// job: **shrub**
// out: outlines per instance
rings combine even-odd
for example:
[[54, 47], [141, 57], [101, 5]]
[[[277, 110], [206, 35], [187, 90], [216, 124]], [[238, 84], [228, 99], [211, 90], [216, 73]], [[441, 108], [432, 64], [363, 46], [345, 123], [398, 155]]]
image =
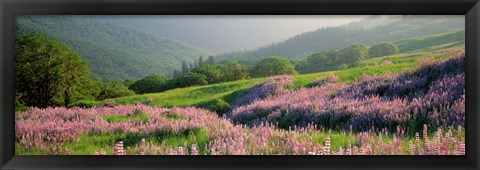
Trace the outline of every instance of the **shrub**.
[[165, 84], [167, 80], [164, 76], [160, 75], [151, 75], [137, 81], [128, 87], [130, 88], [128, 89], [135, 91], [135, 93], [140, 94], [147, 93], [151, 93], [160, 92], [166, 90], [164, 87]]
[[102, 105], [105, 107], [113, 107], [117, 104], [113, 101], [109, 101], [105, 103]]
[[390, 55], [394, 54], [399, 53], [399, 48], [394, 44], [390, 42], [382, 42], [382, 43], [371, 46], [368, 51], [370, 57], [377, 57]]
[[21, 112], [28, 110], [28, 107], [22, 104], [19, 104], [15, 106], [15, 111], [23, 111]]
[[97, 100], [102, 100], [110, 98], [114, 98], [128, 96], [136, 94], [133, 92], [135, 91], [130, 90], [125, 86], [121, 83], [117, 82], [112, 82], [102, 85], [99, 95], [97, 96]]
[[149, 105], [154, 101], [153, 98], [148, 98], [145, 103], [147, 105]]
[[173, 85], [173, 87], [187, 87], [197, 85], [204, 85], [208, 84], [207, 79], [207, 78], [205, 75], [197, 73], [195, 73], [189, 72], [191, 73], [184, 74], [172, 81], [171, 83], [173, 83], [171, 86]]
[[222, 115], [230, 110], [230, 106], [227, 102], [222, 99], [215, 99], [210, 102], [209, 103], [206, 108], [217, 113], [220, 116], [224, 116]]
[[384, 60], [386, 61], [383, 61], [381, 65], [383, 66], [392, 65], [393, 65], [393, 62], [389, 60]]
[[81, 100], [79, 101], [78, 101], [74, 103], [73, 103], [72, 107], [90, 108], [91, 108], [96, 105], [97, 105], [97, 102], [89, 100]]
[[343, 70], [348, 69], [348, 65], [347, 64], [343, 64], [341, 65], [340, 65], [338, 69]]

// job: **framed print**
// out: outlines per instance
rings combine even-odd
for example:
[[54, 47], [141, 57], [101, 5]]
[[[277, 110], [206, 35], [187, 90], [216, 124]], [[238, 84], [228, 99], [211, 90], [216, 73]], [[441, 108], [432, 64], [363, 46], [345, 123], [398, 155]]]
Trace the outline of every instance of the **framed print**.
[[137, 1], [73, 1], [2, 1], [1, 88], [1, 165], [3, 169], [100, 168], [125, 169], [318, 169], [479, 169], [478, 69], [479, 11], [477, 1], [308, 1]]

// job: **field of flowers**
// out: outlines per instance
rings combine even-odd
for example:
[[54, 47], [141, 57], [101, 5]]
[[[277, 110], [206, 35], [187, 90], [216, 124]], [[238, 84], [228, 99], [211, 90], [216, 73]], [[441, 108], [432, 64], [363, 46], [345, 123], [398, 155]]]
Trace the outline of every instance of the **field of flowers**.
[[464, 54], [460, 53], [450, 57], [446, 60], [424, 60], [418, 69], [405, 71], [399, 74], [365, 75], [348, 84], [340, 83], [334, 75], [311, 83], [308, 88], [292, 89], [293, 79], [288, 76], [277, 76], [269, 78], [267, 82], [253, 86], [241, 96], [231, 103], [232, 111], [220, 117], [215, 113], [205, 109], [190, 107], [181, 107], [167, 108], [146, 106], [142, 104], [94, 107], [90, 108], [54, 108], [40, 109], [32, 108], [24, 112], [16, 112], [16, 154], [44, 154], [150, 155], [346, 155], [465, 155], [465, 133], [463, 129], [465, 120], [465, 95]]
[[[266, 121], [279, 123], [280, 127], [287, 128], [291, 126], [297, 126], [304, 127], [313, 122], [328, 129], [361, 132], [367, 131], [373, 128], [387, 128], [390, 132], [394, 132], [398, 126], [405, 129], [408, 133], [413, 134], [422, 129], [423, 124], [427, 124], [431, 127], [463, 126], [465, 115], [465, 92], [464, 53], [451, 56], [447, 61], [424, 61], [421, 67], [413, 71], [406, 71], [397, 75], [389, 73], [382, 75], [364, 75], [349, 85], [336, 82], [337, 77], [331, 76], [312, 83], [314, 87], [310, 88], [303, 88], [297, 91], [285, 92], [284, 88], [271, 88], [272, 84], [288, 86], [292, 82], [289, 76], [273, 77], [263, 86], [263, 90], [252, 89], [243, 97], [251, 99], [238, 98], [242, 101], [252, 101], [254, 102], [236, 107], [228, 116], [234, 122], [252, 126]], [[257, 97], [261, 91], [265, 91], [268, 97]]]

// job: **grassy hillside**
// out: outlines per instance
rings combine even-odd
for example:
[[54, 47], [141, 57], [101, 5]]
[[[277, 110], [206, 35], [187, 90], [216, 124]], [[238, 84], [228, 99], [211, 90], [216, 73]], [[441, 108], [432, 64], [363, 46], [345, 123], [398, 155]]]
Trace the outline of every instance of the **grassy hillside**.
[[[464, 42], [451, 43], [434, 46], [413, 52], [401, 53], [389, 56], [370, 59], [362, 62], [359, 66], [350, 69], [298, 75], [293, 76], [295, 89], [307, 86], [311, 82], [325, 77], [332, 74], [338, 77], [340, 82], [349, 82], [354, 80], [363, 74], [382, 74], [388, 72], [397, 73], [402, 71], [407, 68], [414, 68], [420, 65], [422, 59], [427, 58], [434, 59], [445, 58], [454, 53], [463, 50], [464, 46]], [[140, 102], [145, 103], [150, 97], [154, 101], [149, 105], [170, 107], [175, 106], [198, 106], [217, 98], [222, 98], [228, 102], [230, 102], [245, 90], [260, 82], [264, 82], [267, 78], [258, 78], [224, 83], [204, 86], [199, 86], [175, 89], [160, 93], [138, 95], [107, 100], [99, 103], [104, 103], [108, 101], [113, 101], [119, 104], [132, 104], [136, 102]]]
[[234, 92], [245, 90], [249, 88], [255, 84], [266, 80], [266, 78], [261, 78], [257, 79], [253, 79], [243, 80], [203, 86], [198, 86], [183, 88], [179, 88], [160, 93], [145, 94], [113, 99], [112, 100], [119, 104], [131, 104], [137, 102], [145, 102], [149, 98], [153, 99], [151, 105], [160, 106], [170, 107], [177, 106], [188, 106], [204, 104], [205, 103], [216, 98], [220, 98], [222, 97], [229, 98], [229, 96], [237, 94]]
[[[393, 42], [396, 46], [397, 45], [402, 53], [415, 51], [418, 52], [432, 50], [445, 48], [462, 47], [464, 46], [465, 35], [465, 31], [452, 31], [454, 32], [449, 32], [418, 37], [406, 39], [401, 40]], [[338, 70], [341, 65], [345, 63], [341, 62], [338, 62], [333, 64], [323, 66], [323, 69], [320, 71], [331, 71]], [[323, 52], [321, 51], [311, 55], [315, 55]]]
[[416, 50], [428, 47], [447, 43], [459, 41], [464, 41], [465, 39], [465, 31], [456, 31], [452, 32], [437, 34], [419, 37], [397, 41], [393, 44], [397, 45], [401, 52], [413, 51]]
[[209, 53], [204, 50], [179, 42], [167, 39], [163, 39], [157, 36], [131, 28], [95, 19], [94, 17], [82, 16], [23, 16], [17, 18], [17, 33], [22, 34], [33, 31], [45, 33], [62, 41], [74, 50], [88, 62], [93, 76], [99, 77], [107, 81], [112, 80], [139, 79], [151, 74], [156, 74], [160, 73], [165, 75], [170, 76], [175, 68], [180, 68], [182, 60], [192, 63], [201, 55], [208, 55]]
[[[271, 56], [284, 56], [292, 58], [296, 58], [312, 54], [319, 51], [331, 49], [336, 49], [359, 43], [369, 45], [383, 41], [394, 41], [421, 36], [436, 34], [453, 31], [464, 30], [465, 25], [463, 16], [432, 16], [419, 18], [414, 16], [403, 16], [399, 17], [393, 16], [392, 22], [385, 22], [385, 19], [379, 18], [367, 18], [368, 22], [371, 26], [354, 23], [337, 27], [322, 28], [315, 31], [307, 32], [293, 37], [283, 42], [264, 47], [254, 50], [237, 52], [220, 55], [219, 57], [227, 59], [232, 57], [243, 58], [253, 58]], [[357, 23], [365, 22], [363, 19]]]

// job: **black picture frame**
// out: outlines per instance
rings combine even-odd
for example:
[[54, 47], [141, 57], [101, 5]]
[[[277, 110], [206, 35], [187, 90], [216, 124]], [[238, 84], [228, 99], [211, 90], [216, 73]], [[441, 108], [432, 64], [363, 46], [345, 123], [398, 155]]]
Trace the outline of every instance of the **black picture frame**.
[[[115, 169], [266, 169], [455, 169], [470, 170], [479, 169], [480, 164], [479, 139], [480, 120], [478, 115], [480, 104], [478, 87], [480, 79], [479, 71], [480, 25], [479, 21], [480, 11], [480, 5], [479, 0], [324, 0], [224, 0], [80, 0], [0, 0], [1, 23], [0, 66], [0, 168], [5, 169]], [[14, 59], [15, 17], [26, 14], [59, 15], [164, 15], [261, 15], [350, 15], [465, 15], [466, 33], [466, 156], [22, 156], [15, 155], [14, 146], [15, 119], [14, 114]]]

